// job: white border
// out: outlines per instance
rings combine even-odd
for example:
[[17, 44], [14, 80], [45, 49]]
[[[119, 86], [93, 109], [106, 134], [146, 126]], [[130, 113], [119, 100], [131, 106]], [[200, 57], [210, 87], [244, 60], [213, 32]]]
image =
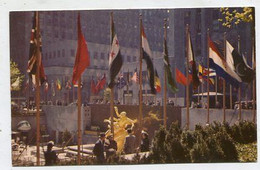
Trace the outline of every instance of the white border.
[[[27, 169], [29, 167], [20, 168], [14, 167], [12, 168], [11, 161], [11, 124], [10, 101], [10, 89], [9, 91], [10, 84], [9, 80], [10, 74], [9, 62], [10, 58], [9, 45], [9, 11], [21, 11], [44, 10], [75, 10], [98, 9], [138, 9], [145, 8], [149, 9], [158, 8], [190, 8], [223, 7], [233, 7], [254, 6], [256, 13], [256, 59], [258, 62], [259, 51], [260, 47], [258, 42], [259, 40], [259, 28], [260, 0], [73, 0], [0, 0], [0, 26], [1, 24], [0, 33], [0, 75], [1, 79], [0, 84], [0, 140], [0, 168], [7, 169]], [[197, 164], [181, 164], [159, 165], [136, 165], [120, 166], [122, 165], [114, 166], [69, 166], [65, 168], [64, 166], [60, 167], [48, 167], [47, 169], [102, 169], [112, 170], [120, 169], [129, 170], [133, 168], [150, 170], [161, 169], [170, 169], [174, 168], [179, 170], [188, 169], [197, 169], [201, 170], [212, 169], [232, 169], [241, 170], [246, 168], [251, 170], [256, 169], [260, 169], [259, 156], [260, 151], [258, 143], [258, 163], [239, 163]], [[259, 87], [259, 72], [257, 69], [257, 87]], [[30, 167], [29, 169], [45, 169], [47, 167]], [[260, 95], [260, 90], [257, 90], [257, 99]], [[258, 127], [258, 137], [260, 132]], [[258, 124], [259, 126], [259, 119]]]

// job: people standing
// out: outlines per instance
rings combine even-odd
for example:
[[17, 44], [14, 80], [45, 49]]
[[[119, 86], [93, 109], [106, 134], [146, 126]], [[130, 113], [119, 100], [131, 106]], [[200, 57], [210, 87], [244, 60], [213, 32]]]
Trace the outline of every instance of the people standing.
[[128, 131], [127, 132], [128, 134], [125, 139], [124, 147], [124, 151], [126, 154], [130, 154], [135, 152], [136, 146], [136, 139], [135, 135], [132, 134], [132, 129], [130, 128], [126, 130]]
[[96, 157], [97, 158], [97, 162], [98, 164], [102, 164], [105, 163], [104, 150], [105, 134], [106, 133], [100, 133], [98, 141], [96, 142], [94, 147], [93, 149], [93, 153]]
[[57, 159], [58, 159], [55, 151], [52, 150], [53, 146], [54, 146], [54, 142], [53, 141], [49, 141], [47, 145], [47, 150], [48, 151], [44, 152], [45, 162], [45, 166], [51, 166], [56, 164], [57, 163]]
[[149, 151], [150, 147], [149, 149], [149, 142], [148, 133], [142, 130], [141, 135], [142, 138], [140, 148], [140, 152], [145, 152]]
[[115, 154], [116, 154], [117, 148], [117, 142], [113, 139], [113, 135], [110, 135], [106, 138], [108, 139], [105, 143], [106, 158], [107, 159], [111, 156]]

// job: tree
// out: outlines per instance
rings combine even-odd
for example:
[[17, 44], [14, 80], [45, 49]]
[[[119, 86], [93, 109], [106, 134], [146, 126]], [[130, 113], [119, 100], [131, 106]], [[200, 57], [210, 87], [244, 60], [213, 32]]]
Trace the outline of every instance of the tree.
[[233, 24], [234, 25], [237, 25], [241, 23], [241, 22], [250, 23], [254, 23], [254, 8], [250, 7], [245, 7], [240, 9], [224, 8], [220, 8], [220, 12], [222, 13], [223, 18], [220, 18], [219, 21], [223, 23], [222, 24], [224, 27], [231, 28]]
[[24, 76], [20, 71], [18, 68], [17, 62], [16, 64], [11, 58], [10, 65], [10, 81], [11, 85], [15, 83], [17, 81], [18, 81], [18, 85], [16, 87], [16, 85], [12, 87], [11, 88], [12, 91], [19, 91], [21, 86], [22, 81], [23, 83]]

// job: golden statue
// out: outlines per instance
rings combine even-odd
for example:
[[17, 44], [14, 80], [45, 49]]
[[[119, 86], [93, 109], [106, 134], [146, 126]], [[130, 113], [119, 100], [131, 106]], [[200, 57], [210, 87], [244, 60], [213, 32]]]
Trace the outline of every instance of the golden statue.
[[[125, 140], [125, 138], [128, 134], [127, 135], [126, 129], [127, 127], [128, 129], [129, 125], [132, 130], [134, 126], [134, 123], [138, 122], [137, 121], [137, 119], [132, 120], [126, 116], [126, 112], [124, 111], [122, 111], [119, 115], [118, 110], [118, 109], [115, 105], [114, 110], [115, 108], [115, 112], [118, 118], [115, 118], [114, 116], [113, 126], [114, 124], [114, 139], [117, 143], [118, 148], [118, 152], [121, 152], [123, 149], [124, 144]], [[111, 134], [111, 116], [109, 119], [105, 119], [104, 122], [110, 123], [108, 125], [108, 129], [106, 132], [106, 136], [112, 135]]]

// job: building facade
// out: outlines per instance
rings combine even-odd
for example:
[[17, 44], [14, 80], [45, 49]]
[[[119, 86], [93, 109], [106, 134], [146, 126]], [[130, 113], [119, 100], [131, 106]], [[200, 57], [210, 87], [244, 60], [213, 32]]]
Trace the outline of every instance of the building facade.
[[[250, 32], [251, 28], [249, 24], [242, 24], [231, 29], [224, 28], [218, 20], [222, 16], [218, 8], [196, 8], [188, 9], [169, 9], [113, 10], [116, 33], [118, 34], [118, 38], [124, 63], [120, 74], [124, 75], [125, 79], [128, 72], [131, 77], [134, 73], [135, 68], [139, 71], [140, 37], [139, 18], [142, 13], [143, 24], [152, 53], [153, 62], [160, 78], [162, 89], [164, 85], [163, 80], [164, 69], [163, 64], [163, 29], [164, 19], [168, 20], [168, 45], [170, 62], [172, 69], [173, 75], [175, 75], [175, 66], [184, 73], [185, 71], [185, 50], [186, 46], [185, 42], [186, 34], [185, 36], [186, 25], [188, 24], [190, 29], [193, 46], [193, 50], [196, 62], [206, 66], [207, 56], [207, 31], [209, 28], [209, 34], [212, 40], [217, 41], [223, 41], [223, 33], [227, 31], [227, 39], [235, 46], [237, 42], [236, 37], [241, 35], [241, 52], [251, 58], [251, 36]], [[42, 91], [42, 97], [46, 100], [60, 100], [69, 101], [76, 100], [76, 90], [73, 94], [73, 88], [69, 90], [65, 88], [66, 82], [71, 79], [72, 73], [77, 47], [77, 16], [79, 11], [45, 11], [40, 13], [40, 19], [42, 39], [42, 43], [43, 63], [50, 87], [47, 95]], [[83, 82], [82, 92], [83, 94], [83, 101], [89, 101], [92, 94], [90, 88], [92, 78], [97, 81], [105, 72], [108, 82], [108, 59], [110, 48], [110, 10], [90, 10], [86, 11], [80, 11], [81, 17], [81, 24], [83, 33], [87, 42], [91, 63], [82, 76]], [[11, 46], [11, 58], [17, 62], [23, 73], [25, 73], [29, 51], [29, 35], [30, 35], [32, 12], [13, 12], [10, 14]], [[138, 84], [131, 82], [128, 87], [121, 89], [116, 89], [115, 97], [124, 103], [123, 94], [130, 93], [132, 97], [132, 103], [138, 103], [138, 97], [139, 89]], [[183, 105], [185, 96], [185, 87], [178, 84], [179, 91], [176, 95], [167, 90], [168, 97], [174, 99], [178, 104]], [[157, 100], [162, 101], [163, 90], [155, 96], [150, 95], [144, 100]], [[144, 79], [143, 94], [150, 94], [150, 88], [148, 82]], [[63, 88], [59, 92], [54, 86], [58, 78], [60, 80]], [[143, 70], [145, 76], [147, 73], [146, 65], [143, 61]], [[102, 90], [99, 95], [101, 98], [103, 94]], [[52, 86], [55, 91], [55, 95], [53, 95]], [[22, 55], [23, 60], [19, 59]], [[249, 64], [252, 64], [249, 58]], [[26, 22], [26, 24], [21, 23]]]

